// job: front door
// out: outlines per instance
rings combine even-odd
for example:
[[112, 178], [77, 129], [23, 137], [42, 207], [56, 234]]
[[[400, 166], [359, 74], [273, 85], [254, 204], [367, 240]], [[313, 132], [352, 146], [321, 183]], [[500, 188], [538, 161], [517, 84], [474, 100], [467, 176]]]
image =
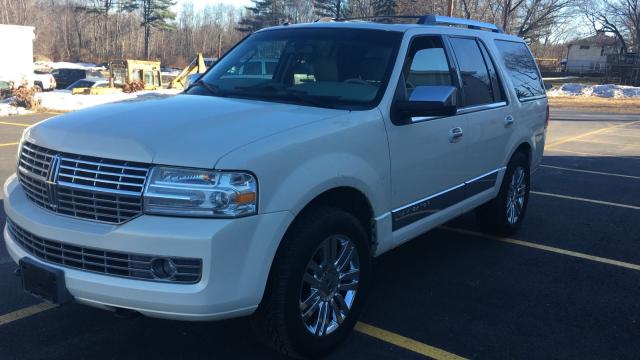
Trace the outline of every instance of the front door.
[[[388, 125], [388, 134], [391, 157], [392, 195], [392, 229], [396, 231], [418, 222], [424, 224], [423, 220], [463, 200], [464, 196], [464, 183], [471, 175], [466, 165], [467, 159], [465, 131], [467, 124], [467, 116], [456, 116], [433, 118], [415, 118], [406, 125]], [[407, 98], [416, 86], [431, 86], [458, 85], [457, 75], [440, 36], [420, 36], [412, 39], [395, 99]]]

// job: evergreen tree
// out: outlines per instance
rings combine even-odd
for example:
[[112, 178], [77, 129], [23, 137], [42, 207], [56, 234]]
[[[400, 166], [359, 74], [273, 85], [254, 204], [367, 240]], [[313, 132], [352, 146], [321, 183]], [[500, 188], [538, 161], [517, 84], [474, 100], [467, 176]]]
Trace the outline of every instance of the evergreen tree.
[[175, 25], [170, 22], [176, 18], [176, 14], [170, 8], [177, 3], [173, 0], [126, 0], [124, 4], [123, 9], [127, 11], [132, 11], [141, 10], [142, 20], [141, 24], [144, 28], [144, 46], [145, 58], [149, 60], [149, 43], [151, 31], [152, 28], [163, 30], [171, 30], [175, 28]]
[[284, 13], [285, 4], [283, 0], [250, 0], [253, 2], [253, 6], [246, 7], [247, 13], [239, 22], [238, 30], [248, 32], [253, 32], [261, 29], [265, 27], [278, 25], [284, 22], [287, 18]]
[[372, 2], [373, 12], [375, 16], [392, 16], [396, 14], [397, 0], [373, 0]]
[[314, 12], [317, 16], [324, 17], [338, 18], [342, 17], [346, 17], [347, 11], [347, 1], [343, 0], [313, 0]]

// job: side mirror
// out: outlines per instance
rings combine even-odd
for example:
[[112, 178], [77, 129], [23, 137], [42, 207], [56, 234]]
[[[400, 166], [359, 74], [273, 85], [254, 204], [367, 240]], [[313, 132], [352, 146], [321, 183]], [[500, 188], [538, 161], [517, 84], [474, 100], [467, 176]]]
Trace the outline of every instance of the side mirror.
[[550, 90], [553, 86], [552, 84], [548, 82], [544, 82], [544, 86], [545, 90]]
[[394, 102], [392, 109], [394, 118], [399, 120], [403, 123], [410, 123], [412, 117], [450, 116], [456, 114], [457, 110], [457, 88], [453, 86], [417, 86], [411, 94], [408, 100], [398, 100]]

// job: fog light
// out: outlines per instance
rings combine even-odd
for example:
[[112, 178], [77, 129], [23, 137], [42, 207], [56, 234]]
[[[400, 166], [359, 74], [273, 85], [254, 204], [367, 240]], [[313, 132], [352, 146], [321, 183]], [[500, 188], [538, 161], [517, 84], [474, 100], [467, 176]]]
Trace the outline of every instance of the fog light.
[[152, 272], [154, 276], [159, 279], [170, 279], [175, 275], [177, 271], [176, 266], [172, 260], [168, 258], [156, 258], [152, 260], [151, 267]]

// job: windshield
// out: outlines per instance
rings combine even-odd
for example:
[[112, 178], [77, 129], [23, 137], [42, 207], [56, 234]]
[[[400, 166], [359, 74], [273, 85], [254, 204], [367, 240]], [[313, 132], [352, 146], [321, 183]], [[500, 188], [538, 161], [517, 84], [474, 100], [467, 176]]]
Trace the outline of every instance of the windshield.
[[398, 32], [374, 30], [320, 28], [316, 29], [283, 29], [262, 31], [254, 34], [238, 45], [188, 90], [188, 94], [223, 96], [258, 99], [268, 101], [301, 103], [305, 105], [355, 110], [375, 107], [382, 96], [387, 83], [402, 35]]

